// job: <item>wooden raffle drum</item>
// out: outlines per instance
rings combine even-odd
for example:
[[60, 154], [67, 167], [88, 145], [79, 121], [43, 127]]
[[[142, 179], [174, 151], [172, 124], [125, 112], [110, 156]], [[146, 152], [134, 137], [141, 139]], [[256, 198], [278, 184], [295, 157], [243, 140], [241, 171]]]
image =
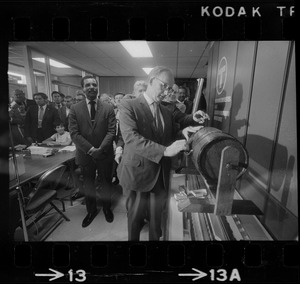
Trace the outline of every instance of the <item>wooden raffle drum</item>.
[[217, 215], [246, 214], [255, 215], [262, 215], [261, 211], [257, 208], [253, 202], [248, 200], [237, 200], [233, 199], [234, 195], [236, 180], [245, 173], [248, 166], [248, 153], [241, 143], [234, 137], [229, 134], [225, 133], [218, 129], [211, 127], [204, 127], [192, 135], [188, 141], [189, 146], [192, 150], [190, 155], [186, 156], [182, 161], [181, 173], [201, 175], [205, 182], [213, 198], [203, 198], [189, 197], [184, 200], [180, 200], [178, 206], [182, 212], [190, 212], [213, 213]]

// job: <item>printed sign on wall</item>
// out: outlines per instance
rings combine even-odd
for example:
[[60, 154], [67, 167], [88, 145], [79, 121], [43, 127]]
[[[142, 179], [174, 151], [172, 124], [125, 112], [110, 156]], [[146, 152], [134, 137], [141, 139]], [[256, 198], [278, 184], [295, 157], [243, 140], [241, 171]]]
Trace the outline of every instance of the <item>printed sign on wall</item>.
[[226, 85], [228, 72], [228, 63], [227, 59], [224, 55], [219, 62], [217, 72], [216, 85], [216, 89], [217, 95], [214, 102], [214, 122], [215, 126], [221, 129], [222, 129], [222, 124], [225, 119], [229, 117], [230, 113], [231, 100], [232, 100], [231, 94], [227, 94], [224, 91]]
[[217, 94], [220, 95], [223, 91], [226, 83], [227, 75], [227, 60], [225, 56], [220, 60], [218, 67], [217, 74], [216, 86]]

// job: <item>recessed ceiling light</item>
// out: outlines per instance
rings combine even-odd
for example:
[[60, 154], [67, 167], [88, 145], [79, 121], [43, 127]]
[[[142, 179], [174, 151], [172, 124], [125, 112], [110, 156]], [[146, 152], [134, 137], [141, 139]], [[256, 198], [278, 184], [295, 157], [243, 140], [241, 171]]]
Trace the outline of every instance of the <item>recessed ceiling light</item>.
[[153, 68], [142, 68], [147, 75], [150, 73]]
[[146, 41], [120, 41], [121, 44], [127, 51], [132, 57], [139, 58], [146, 58], [153, 57], [153, 56], [149, 47]]
[[[72, 68], [69, 66], [64, 64], [52, 59], [49, 60], [51, 66], [59, 68]], [[32, 58], [35, 60], [40, 62], [45, 63], [45, 58]]]

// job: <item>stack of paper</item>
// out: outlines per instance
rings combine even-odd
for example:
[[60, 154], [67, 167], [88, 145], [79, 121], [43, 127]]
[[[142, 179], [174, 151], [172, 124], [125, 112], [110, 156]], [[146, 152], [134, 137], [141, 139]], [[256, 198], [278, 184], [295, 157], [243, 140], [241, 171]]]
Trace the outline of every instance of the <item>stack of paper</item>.
[[76, 147], [72, 145], [68, 146], [67, 146], [59, 150], [58, 152], [72, 152], [76, 150]]
[[38, 146], [29, 146], [31, 147], [26, 148], [30, 150], [32, 155], [41, 155], [48, 154], [53, 152], [51, 148], [42, 147]]

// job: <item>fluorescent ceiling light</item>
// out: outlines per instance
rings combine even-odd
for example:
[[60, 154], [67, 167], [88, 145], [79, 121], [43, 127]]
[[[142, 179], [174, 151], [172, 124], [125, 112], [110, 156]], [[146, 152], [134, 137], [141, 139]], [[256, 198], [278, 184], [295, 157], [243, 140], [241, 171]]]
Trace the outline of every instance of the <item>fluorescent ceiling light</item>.
[[142, 68], [147, 75], [150, 73], [153, 68]]
[[26, 84], [26, 77], [24, 75], [17, 73], [13, 73], [15, 72], [8, 71], [8, 74], [12, 76], [20, 77], [20, 80], [17, 80], [18, 84]]
[[153, 56], [149, 47], [146, 41], [120, 41], [120, 42], [122, 45], [132, 57], [140, 58], [153, 57]]
[[[59, 68], [72, 68], [69, 66], [59, 62], [52, 59], [49, 60], [51, 66]], [[32, 58], [35, 60], [40, 62], [45, 63], [45, 58]]]

